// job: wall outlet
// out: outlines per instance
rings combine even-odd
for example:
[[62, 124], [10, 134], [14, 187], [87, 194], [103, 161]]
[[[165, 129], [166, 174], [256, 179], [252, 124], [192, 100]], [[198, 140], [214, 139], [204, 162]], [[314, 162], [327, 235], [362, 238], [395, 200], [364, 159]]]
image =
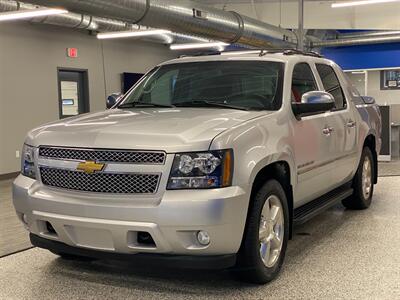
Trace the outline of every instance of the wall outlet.
[[16, 158], [20, 158], [20, 151], [18, 150], [16, 150]]

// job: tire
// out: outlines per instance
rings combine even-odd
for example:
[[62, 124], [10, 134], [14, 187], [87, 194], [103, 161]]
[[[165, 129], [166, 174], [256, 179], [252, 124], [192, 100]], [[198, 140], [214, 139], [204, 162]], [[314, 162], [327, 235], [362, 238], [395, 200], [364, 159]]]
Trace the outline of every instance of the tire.
[[71, 261], [80, 261], [84, 262], [84, 261], [88, 262], [96, 260], [95, 258], [88, 257], [84, 256], [80, 256], [66, 253], [53, 251], [50, 250], [53, 254], [58, 255], [61, 259]]
[[[237, 264], [235, 270], [236, 274], [243, 281], [260, 284], [268, 283], [275, 278], [279, 273], [285, 257], [286, 250], [289, 234], [289, 213], [286, 194], [283, 188], [279, 182], [275, 180], [268, 180], [255, 194], [250, 204], [244, 236], [240, 250], [239, 249]], [[280, 249], [278, 254], [272, 250], [275, 249]], [[273, 212], [272, 216], [268, 212]], [[273, 214], [277, 217], [272, 218]], [[280, 239], [275, 238], [279, 235]], [[261, 253], [268, 254], [263, 256]], [[275, 222], [271, 221], [275, 218]]]
[[363, 150], [358, 168], [353, 180], [353, 187], [354, 191], [352, 196], [342, 201], [343, 205], [347, 208], [357, 210], [367, 209], [371, 204], [374, 188], [374, 181], [375, 167], [373, 155], [371, 151], [367, 146]]

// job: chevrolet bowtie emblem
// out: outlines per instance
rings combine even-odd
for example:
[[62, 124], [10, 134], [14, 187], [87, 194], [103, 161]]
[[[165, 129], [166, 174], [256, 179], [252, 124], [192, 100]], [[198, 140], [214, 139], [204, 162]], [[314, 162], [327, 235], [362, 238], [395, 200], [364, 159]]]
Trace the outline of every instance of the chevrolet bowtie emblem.
[[78, 164], [77, 170], [85, 172], [87, 174], [92, 174], [96, 172], [99, 172], [103, 170], [105, 166], [105, 164], [97, 163], [93, 161], [85, 161], [87, 162], [82, 162]]

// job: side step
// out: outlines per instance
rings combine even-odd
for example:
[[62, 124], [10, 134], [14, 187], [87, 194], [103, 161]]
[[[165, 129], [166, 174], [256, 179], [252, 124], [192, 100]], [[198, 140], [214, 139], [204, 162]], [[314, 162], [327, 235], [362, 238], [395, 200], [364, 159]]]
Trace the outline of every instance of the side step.
[[300, 225], [322, 212], [334, 205], [345, 199], [353, 194], [353, 190], [351, 187], [351, 182], [344, 185], [300, 207], [295, 209], [293, 219], [293, 225]]

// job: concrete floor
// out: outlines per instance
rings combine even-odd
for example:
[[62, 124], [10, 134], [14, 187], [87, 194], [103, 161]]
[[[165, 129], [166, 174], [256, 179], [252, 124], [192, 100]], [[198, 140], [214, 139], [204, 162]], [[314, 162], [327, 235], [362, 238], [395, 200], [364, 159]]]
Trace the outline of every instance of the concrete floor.
[[11, 197], [11, 188], [12, 180], [8, 180], [4, 181], [0, 181], [0, 257], [25, 249], [32, 247], [27, 235], [27, 231], [25, 230], [16, 216], [14, 208], [12, 204]]
[[400, 160], [395, 160], [397, 161], [385, 162], [380, 162], [379, 165], [379, 176], [400, 176]]
[[128, 264], [119, 262], [99, 261], [93, 263], [65, 261], [46, 251], [36, 248], [5, 257], [0, 259], [0, 299], [207, 299], [289, 299], [335, 299], [400, 299], [400, 177], [383, 177], [376, 187], [373, 204], [370, 209], [363, 211], [349, 211], [340, 206], [334, 207], [295, 230], [295, 237], [289, 244], [285, 265], [279, 278], [268, 285], [258, 286], [241, 283], [232, 278], [228, 272], [209, 272], [166, 270], [139, 270]]

